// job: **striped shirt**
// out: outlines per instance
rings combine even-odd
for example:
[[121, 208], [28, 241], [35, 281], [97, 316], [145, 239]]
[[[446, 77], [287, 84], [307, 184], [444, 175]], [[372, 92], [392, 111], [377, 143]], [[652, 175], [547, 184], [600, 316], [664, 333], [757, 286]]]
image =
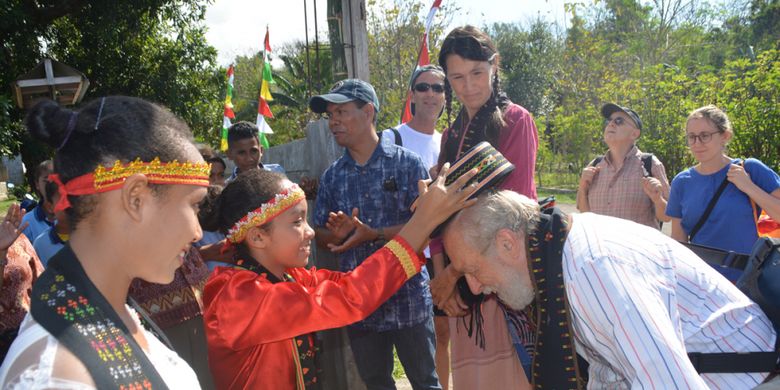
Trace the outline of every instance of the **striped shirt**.
[[577, 351], [590, 363], [588, 388], [699, 389], [744, 389], [756, 387], [767, 374], [698, 374], [687, 357], [687, 352], [748, 352], [773, 350], [776, 336], [769, 320], [754, 303], [716, 271], [683, 246], [657, 230], [617, 218], [586, 213], [573, 215], [573, 223], [563, 250], [563, 272], [570, 307]]
[[[651, 199], [643, 190], [642, 179], [646, 176], [644, 166], [641, 160], [642, 152], [635, 146], [626, 154], [621, 168], [617, 169], [610, 157], [610, 153], [606, 153], [604, 158], [596, 165], [601, 169], [593, 179], [588, 191], [588, 201], [591, 212], [626, 219], [652, 227], [659, 228], [659, 222], [656, 218], [654, 205]], [[670, 187], [663, 164], [654, 156], [652, 160], [651, 172], [647, 173], [661, 182], [664, 199], [668, 199]]]

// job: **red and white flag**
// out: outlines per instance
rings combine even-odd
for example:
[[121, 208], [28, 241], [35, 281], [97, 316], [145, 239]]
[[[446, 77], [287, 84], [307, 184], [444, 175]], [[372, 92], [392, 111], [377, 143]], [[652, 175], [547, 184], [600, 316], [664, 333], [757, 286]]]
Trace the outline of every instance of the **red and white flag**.
[[[415, 71], [421, 67], [430, 64], [430, 60], [428, 46], [428, 38], [431, 27], [433, 23], [434, 16], [440, 7], [442, 0], [435, 0], [426, 19], [424, 34], [421, 41], [421, 46], [418, 55], [417, 65]], [[405, 123], [411, 120], [412, 116], [411, 109], [411, 100], [412, 92], [410, 89], [407, 94], [406, 100], [400, 123]]]

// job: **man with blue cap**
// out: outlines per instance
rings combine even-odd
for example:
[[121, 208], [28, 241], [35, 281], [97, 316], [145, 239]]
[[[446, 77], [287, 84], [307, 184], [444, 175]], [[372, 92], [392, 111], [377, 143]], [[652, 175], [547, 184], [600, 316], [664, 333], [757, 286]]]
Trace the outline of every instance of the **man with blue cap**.
[[[420, 157], [409, 150], [398, 146], [388, 139], [380, 140], [375, 129], [376, 118], [380, 107], [374, 88], [367, 82], [355, 78], [337, 82], [327, 94], [313, 97], [309, 103], [311, 110], [327, 117], [330, 130], [336, 141], [346, 152], [322, 174], [317, 195], [314, 218], [317, 242], [338, 255], [342, 272], [351, 271], [371, 254], [387, 243], [411, 217], [410, 207], [418, 194], [417, 181], [428, 178], [427, 169]], [[352, 325], [347, 329], [358, 370], [368, 389], [395, 389], [392, 376], [394, 347], [414, 389], [441, 389], [435, 369], [434, 358], [435, 346], [432, 313], [432, 299], [428, 284], [430, 277], [424, 268], [421, 273], [412, 278], [394, 295], [365, 320]]]

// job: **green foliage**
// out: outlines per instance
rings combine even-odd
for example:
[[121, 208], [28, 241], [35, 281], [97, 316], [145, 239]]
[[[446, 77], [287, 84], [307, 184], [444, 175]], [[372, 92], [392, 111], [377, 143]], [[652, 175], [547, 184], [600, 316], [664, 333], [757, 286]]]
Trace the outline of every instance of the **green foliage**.
[[492, 37], [501, 55], [500, 62], [502, 72], [502, 84], [511, 100], [536, 113], [548, 112], [551, 108], [551, 103], [547, 99], [547, 93], [555, 82], [556, 74], [561, 68], [560, 60], [563, 48], [563, 44], [553, 33], [551, 24], [538, 18], [530, 24], [527, 31], [517, 24], [499, 23], [494, 24], [486, 30]]
[[[0, 30], [4, 53], [0, 58], [0, 66], [5, 70], [2, 74], [2, 85], [9, 85], [13, 79], [29, 70], [46, 55], [86, 73], [91, 84], [86, 98], [116, 94], [142, 97], [165, 105], [187, 122], [199, 138], [214, 143], [217, 137], [215, 128], [219, 126], [221, 110], [220, 103], [221, 75], [216, 63], [216, 51], [206, 43], [203, 22], [207, 0], [76, 1], [37, 6], [36, 2], [12, 1], [1, 8], [3, 24]], [[5, 110], [3, 102], [11, 98], [7, 95], [0, 95], [0, 128], [3, 132], [0, 153], [16, 153], [23, 138], [19, 130], [23, 111], [16, 109]], [[41, 152], [23, 152], [26, 165], [34, 164], [51, 152], [45, 150]]]
[[[401, 116], [409, 85], [410, 78], [415, 67], [424, 30], [424, 25], [428, 10], [428, 3], [412, 0], [369, 0], [367, 24], [368, 32], [369, 65], [371, 76], [371, 82], [377, 93], [381, 108], [378, 118], [377, 129], [384, 129], [397, 125]], [[437, 64], [439, 44], [444, 37], [444, 27], [450, 23], [453, 14], [458, 8], [444, 4], [437, 14], [430, 31], [429, 46], [431, 64]]]
[[[674, 0], [658, 0], [647, 6], [632, 0], [594, 1], [593, 8], [573, 3], [566, 6], [571, 18], [565, 37], [555, 39], [549, 46], [562, 45], [561, 51], [551, 50], [544, 55], [530, 50], [526, 64], [542, 64], [541, 55], [552, 67], [528, 65], [523, 71], [538, 74], [537, 87], [543, 87], [541, 107], [533, 105], [534, 99], [520, 100], [526, 92], [509, 82], [503, 83], [509, 95], [529, 108], [536, 115], [540, 136], [540, 148], [536, 174], [541, 185], [552, 182], [576, 187], [576, 181], [567, 178], [577, 172], [595, 156], [605, 153], [606, 147], [602, 142], [603, 123], [598, 110], [606, 101], [632, 107], [639, 113], [644, 123], [644, 130], [637, 144], [642, 150], [656, 154], [664, 163], [669, 177], [694, 163], [683, 138], [687, 114], [695, 108], [709, 104], [718, 105], [729, 114], [735, 129], [735, 136], [730, 146], [730, 155], [757, 157], [776, 169], [780, 160], [780, 103], [779, 56], [776, 39], [780, 26], [764, 23], [777, 17], [777, 1], [752, 1], [712, 10], [699, 3]], [[502, 35], [513, 30], [514, 41], [522, 42], [534, 29], [514, 27], [491, 30], [499, 43], [507, 39]], [[504, 80], [513, 80], [520, 68], [507, 67], [505, 46], [500, 50], [504, 59]], [[536, 29], [546, 29], [549, 37], [554, 26], [535, 25]]]

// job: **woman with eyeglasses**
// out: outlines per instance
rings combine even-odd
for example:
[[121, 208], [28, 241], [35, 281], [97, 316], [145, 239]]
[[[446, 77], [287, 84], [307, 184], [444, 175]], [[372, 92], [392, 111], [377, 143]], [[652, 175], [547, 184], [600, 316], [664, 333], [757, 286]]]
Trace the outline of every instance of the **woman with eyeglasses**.
[[[673, 179], [666, 214], [672, 218], [672, 237], [683, 242], [688, 242], [740, 253], [749, 253], [758, 237], [751, 200], [755, 203], [758, 214], [762, 209], [775, 220], [780, 219], [780, 178], [777, 173], [757, 159], [751, 158], [744, 160], [727, 156], [727, 145], [734, 133], [728, 116], [716, 106], [710, 105], [695, 110], [688, 117], [686, 128], [686, 139], [691, 153], [696, 161], [696, 165], [680, 173]], [[708, 217], [701, 224], [699, 229], [694, 230], [722, 183], [727, 183]]]
[[[438, 60], [446, 75], [444, 83], [447, 115], [451, 117], [453, 93], [462, 106], [450, 128], [443, 133], [438, 166], [447, 162], [452, 163], [479, 142], [487, 141], [517, 167], [501, 184], [501, 189], [509, 189], [533, 199], [537, 198], [534, 180], [535, 164], [538, 142], [537, 130], [531, 114], [524, 108], [512, 102], [502, 90], [499, 75], [500, 56], [494, 43], [486, 33], [473, 26], [466, 26], [453, 29], [443, 41]], [[456, 282], [461, 276], [448, 265], [431, 283], [434, 302], [451, 317], [450, 323], [453, 388], [523, 388], [529, 385], [524, 373], [523, 364], [530, 370], [530, 359], [521, 362], [510, 334], [516, 334], [522, 349], [532, 341], [523, 335], [531, 334], [527, 319], [522, 313], [514, 312], [500, 304], [493, 294], [480, 303], [473, 303], [470, 308], [462, 302], [455, 287]], [[440, 241], [434, 239], [430, 246], [434, 264], [441, 261], [442, 251]], [[484, 340], [484, 348], [480, 347], [479, 340]]]

